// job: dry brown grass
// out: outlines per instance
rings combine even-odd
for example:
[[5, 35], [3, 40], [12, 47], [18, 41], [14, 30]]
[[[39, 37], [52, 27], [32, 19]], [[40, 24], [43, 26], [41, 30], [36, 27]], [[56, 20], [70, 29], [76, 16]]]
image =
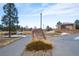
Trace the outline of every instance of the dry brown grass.
[[8, 31], [0, 31], [0, 34], [3, 35], [6, 33], [8, 33]]
[[16, 42], [14, 41], [21, 39], [19, 38], [3, 38], [1, 39], [0, 40], [0, 47], [3, 47], [13, 42]]
[[23, 31], [22, 33], [25, 35], [31, 35], [32, 33], [32, 31]]
[[33, 40], [27, 44], [26, 49], [26, 50], [30, 51], [34, 51], [45, 50], [45, 51], [48, 50], [52, 49], [53, 47], [51, 43], [47, 40], [42, 39], [40, 40]]
[[[23, 31], [22, 34], [27, 35], [33, 34], [32, 33], [32, 31]], [[8, 33], [8, 31], [2, 31], [1, 30], [0, 35], [5, 35], [3, 34]], [[12, 33], [14, 33], [13, 31]]]
[[53, 32], [52, 31], [48, 33], [46, 33], [46, 35], [53, 36], [57, 36], [61, 34], [61, 32], [55, 32], [57, 31]]

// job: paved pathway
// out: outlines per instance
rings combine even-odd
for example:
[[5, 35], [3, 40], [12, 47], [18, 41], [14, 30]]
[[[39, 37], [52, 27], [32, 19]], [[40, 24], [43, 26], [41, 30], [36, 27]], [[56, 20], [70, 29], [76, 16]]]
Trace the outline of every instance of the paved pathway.
[[1, 48], [0, 49], [0, 56], [20, 56], [23, 51], [25, 47], [25, 44], [29, 41], [31, 40], [31, 35], [30, 37], [29, 35], [25, 37], [9, 45], [5, 47]]
[[55, 47], [54, 47], [53, 51], [52, 51], [54, 56], [79, 56], [79, 40], [74, 40], [75, 37], [79, 36], [79, 34], [75, 34], [73, 35], [63, 36], [56, 38], [57, 37], [51, 38], [51, 39]]

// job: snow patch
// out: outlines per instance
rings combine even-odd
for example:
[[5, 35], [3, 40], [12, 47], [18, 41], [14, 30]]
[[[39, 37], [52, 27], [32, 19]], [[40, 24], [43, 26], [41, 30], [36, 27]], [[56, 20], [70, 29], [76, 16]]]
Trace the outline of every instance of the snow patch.
[[78, 36], [73, 39], [75, 40], [79, 40], [79, 36]]
[[64, 33], [66, 32], [62, 33], [60, 34], [62, 35], [69, 35], [69, 33]]

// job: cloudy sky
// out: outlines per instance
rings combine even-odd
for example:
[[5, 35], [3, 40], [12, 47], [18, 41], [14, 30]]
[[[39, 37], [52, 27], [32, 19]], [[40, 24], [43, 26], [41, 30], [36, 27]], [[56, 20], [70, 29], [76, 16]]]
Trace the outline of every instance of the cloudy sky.
[[[43, 22], [43, 26], [44, 28], [48, 25], [53, 28], [54, 26], [55, 28], [55, 26], [58, 21], [65, 22], [72, 22], [72, 23], [77, 19], [79, 19], [79, 4], [78, 3], [74, 4], [76, 3], [73, 4], [69, 3], [70, 4], [66, 3], [65, 4], [59, 3], [60, 4], [56, 3], [58, 4], [54, 3], [19, 3], [15, 4], [18, 10], [19, 24], [24, 27], [26, 26], [33, 27], [35, 26], [39, 28], [40, 26], [40, 14], [42, 11]], [[3, 5], [5, 4], [0, 3], [0, 21], [1, 19], [1, 18], [4, 14], [3, 9]], [[1, 24], [1, 20], [0, 22]]]

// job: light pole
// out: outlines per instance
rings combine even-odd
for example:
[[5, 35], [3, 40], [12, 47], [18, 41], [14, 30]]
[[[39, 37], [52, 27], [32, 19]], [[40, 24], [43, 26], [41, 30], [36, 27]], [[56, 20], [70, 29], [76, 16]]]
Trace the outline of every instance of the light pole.
[[42, 13], [40, 13], [40, 27], [42, 30]]

